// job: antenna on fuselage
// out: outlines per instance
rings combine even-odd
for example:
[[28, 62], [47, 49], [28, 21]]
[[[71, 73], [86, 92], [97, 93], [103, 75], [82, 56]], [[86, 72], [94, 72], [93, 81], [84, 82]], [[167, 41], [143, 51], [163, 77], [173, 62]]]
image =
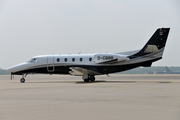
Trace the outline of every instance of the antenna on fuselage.
[[77, 53], [80, 54], [81, 54], [81, 52]]

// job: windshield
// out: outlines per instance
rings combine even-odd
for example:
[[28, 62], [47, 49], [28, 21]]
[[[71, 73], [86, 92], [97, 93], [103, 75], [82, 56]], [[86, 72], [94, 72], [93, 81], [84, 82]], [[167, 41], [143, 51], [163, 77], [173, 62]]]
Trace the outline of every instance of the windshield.
[[26, 62], [29, 62], [31, 63], [38, 62], [38, 59], [36, 58], [31, 58], [31, 59]]

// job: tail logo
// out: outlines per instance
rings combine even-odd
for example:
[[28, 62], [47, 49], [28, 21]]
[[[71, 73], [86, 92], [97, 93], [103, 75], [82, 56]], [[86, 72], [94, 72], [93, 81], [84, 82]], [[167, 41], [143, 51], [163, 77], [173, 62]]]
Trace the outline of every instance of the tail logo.
[[159, 34], [162, 35], [163, 35], [163, 31], [160, 30]]

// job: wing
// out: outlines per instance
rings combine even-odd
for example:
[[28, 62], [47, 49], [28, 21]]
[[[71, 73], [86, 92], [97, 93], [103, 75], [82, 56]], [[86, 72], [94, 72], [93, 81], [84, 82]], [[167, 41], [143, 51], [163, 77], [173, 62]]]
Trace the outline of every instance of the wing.
[[91, 69], [88, 69], [80, 67], [70, 67], [71, 71], [69, 72], [71, 75], [78, 76], [91, 75], [100, 75], [101, 73], [96, 72], [95, 68], [93, 71], [93, 69], [89, 70]]

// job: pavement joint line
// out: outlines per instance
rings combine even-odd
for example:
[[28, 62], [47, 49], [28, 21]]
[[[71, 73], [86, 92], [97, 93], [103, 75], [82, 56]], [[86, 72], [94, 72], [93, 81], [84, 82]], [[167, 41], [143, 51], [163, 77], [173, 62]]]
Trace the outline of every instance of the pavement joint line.
[[143, 88], [146, 89], [177, 89], [175, 88]]
[[118, 88], [124, 89], [128, 89], [129, 88], [123, 87], [115, 86], [102, 84], [95, 84], [97, 85], [109, 87]]

